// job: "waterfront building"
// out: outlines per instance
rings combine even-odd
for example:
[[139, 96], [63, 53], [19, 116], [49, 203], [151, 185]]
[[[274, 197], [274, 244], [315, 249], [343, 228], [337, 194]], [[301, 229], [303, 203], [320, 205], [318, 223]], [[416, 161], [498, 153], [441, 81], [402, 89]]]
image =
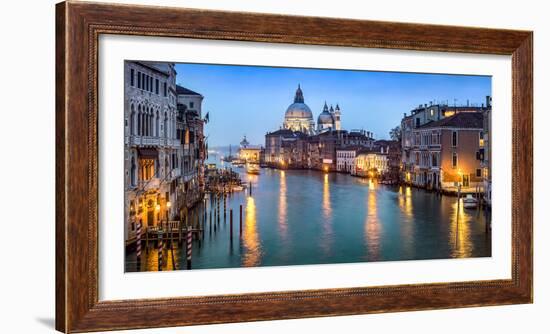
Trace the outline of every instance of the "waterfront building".
[[[448, 191], [456, 191], [459, 183], [464, 191], [474, 191], [479, 186], [480, 172], [479, 155], [483, 113], [491, 107], [483, 104], [480, 106], [468, 104], [464, 106], [450, 106], [446, 104], [426, 104], [412, 110], [409, 115], [405, 114], [401, 122], [401, 179], [407, 183], [431, 189], [440, 189]], [[458, 135], [463, 139], [458, 147], [452, 145], [457, 142]], [[461, 157], [459, 164], [458, 159], [459, 153]]]
[[380, 150], [363, 149], [358, 151], [356, 156], [354, 160], [354, 171], [353, 175], [364, 177], [379, 177], [387, 173], [388, 169], [388, 155], [384, 148], [380, 148]]
[[414, 169], [416, 158], [411, 153], [415, 144], [417, 133], [415, 133], [415, 129], [429, 123], [438, 121], [451, 116], [461, 113], [477, 113], [482, 112], [488, 108], [483, 105], [481, 106], [466, 104], [468, 105], [451, 106], [446, 103], [435, 103], [432, 101], [428, 104], [420, 105], [416, 108], [410, 111], [409, 116], [405, 113], [401, 122], [401, 153], [402, 179], [406, 182], [413, 182], [410, 179], [411, 173], [414, 173]]
[[[350, 147], [372, 148], [374, 140], [372, 133], [364, 130], [354, 130], [348, 131], [341, 128], [341, 109], [337, 103], [336, 108], [330, 107], [325, 102], [323, 110], [319, 116], [316, 130], [310, 109], [304, 102], [303, 93], [299, 85], [293, 103], [287, 108], [282, 129], [266, 133], [265, 152], [263, 156], [266, 165], [281, 168], [304, 168], [328, 171], [338, 171], [337, 149], [344, 149]], [[342, 163], [349, 164], [350, 160]]]
[[387, 169], [384, 171], [383, 178], [389, 181], [396, 182], [400, 181], [401, 159], [401, 143], [396, 140], [377, 140], [373, 142], [373, 146], [374, 150], [379, 150], [386, 153], [387, 157]]
[[483, 122], [483, 147], [480, 151], [480, 156], [482, 163], [483, 174], [484, 202], [489, 206], [491, 206], [492, 192], [491, 169], [491, 153], [490, 145], [492, 141], [491, 138], [491, 116], [492, 112], [491, 101], [491, 97], [487, 96], [486, 99], [486, 104], [488, 107], [484, 113]]
[[176, 105], [175, 82], [176, 72], [173, 64], [167, 63], [159, 63], [128, 61], [124, 65], [125, 77], [124, 119], [125, 158], [124, 162], [125, 176], [125, 240], [135, 237], [136, 223], [141, 222], [144, 227], [155, 226], [169, 215], [170, 202], [176, 196], [175, 181], [178, 176], [177, 164], [175, 158], [180, 148], [180, 144], [176, 136], [176, 120], [177, 112]]
[[176, 85], [177, 105], [181, 121], [181, 127], [179, 135], [181, 144], [181, 153], [179, 161], [180, 163], [181, 177], [178, 181], [180, 182], [178, 203], [177, 207], [180, 211], [193, 206], [204, 196], [205, 186], [205, 162], [207, 152], [204, 134], [204, 125], [205, 121], [202, 116], [202, 102], [204, 98], [201, 94], [179, 85]]
[[363, 148], [356, 146], [349, 147], [341, 148], [336, 149], [336, 170], [339, 172], [343, 172], [353, 174], [355, 174], [355, 160], [357, 152]]
[[263, 150], [261, 146], [251, 145], [250, 144], [246, 138], [246, 136], [244, 136], [244, 137], [240, 144], [239, 153], [239, 159], [245, 162], [258, 163], [262, 162], [261, 161], [262, 152]]
[[299, 84], [295, 94], [294, 102], [286, 109], [283, 128], [293, 131], [299, 131], [309, 135], [311, 135], [315, 133], [313, 115], [310, 108], [304, 101], [304, 95]]
[[272, 167], [283, 168], [305, 168], [307, 165], [307, 135], [300, 131], [295, 131], [288, 129], [280, 129], [266, 134], [265, 139], [266, 137], [264, 156], [265, 164]]
[[458, 113], [449, 117], [417, 127], [413, 132], [414, 138], [411, 154], [413, 161], [413, 167], [407, 178], [411, 183], [417, 186], [455, 192], [460, 185], [462, 192], [475, 192], [482, 184], [482, 177], [481, 162], [479, 158], [479, 151], [483, 144], [483, 113], [477, 112], [475, 113]]

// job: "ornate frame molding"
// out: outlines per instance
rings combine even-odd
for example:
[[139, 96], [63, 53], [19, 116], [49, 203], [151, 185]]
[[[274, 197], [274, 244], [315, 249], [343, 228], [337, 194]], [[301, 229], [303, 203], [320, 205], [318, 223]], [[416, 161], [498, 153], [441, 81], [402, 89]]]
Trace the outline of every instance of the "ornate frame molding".
[[[74, 332], [170, 326], [386, 312], [525, 303], [532, 303], [533, 258], [532, 253], [532, 183], [533, 143], [532, 139], [533, 91], [533, 34], [528, 31], [505, 30], [307, 17], [197, 10], [190, 9], [106, 4], [67, 1], [56, 6], [56, 312], [56, 329], [65, 332]], [[156, 299], [113, 301], [98, 301], [97, 238], [98, 187], [97, 180], [97, 101], [98, 39], [101, 34], [109, 34], [231, 40], [431, 51], [512, 55], [513, 159], [512, 163], [512, 279], [499, 280], [352, 288]]]

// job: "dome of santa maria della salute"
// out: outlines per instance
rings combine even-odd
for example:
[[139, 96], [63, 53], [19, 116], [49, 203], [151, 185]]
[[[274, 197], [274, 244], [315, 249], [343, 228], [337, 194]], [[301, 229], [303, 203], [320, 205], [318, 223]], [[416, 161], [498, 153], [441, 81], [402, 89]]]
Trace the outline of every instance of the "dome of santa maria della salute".
[[304, 101], [304, 97], [300, 85], [299, 85], [295, 95], [294, 102], [286, 109], [284, 124], [284, 128], [289, 129], [295, 131], [300, 131], [305, 133], [310, 134], [314, 132], [314, 126], [313, 115], [308, 105]]

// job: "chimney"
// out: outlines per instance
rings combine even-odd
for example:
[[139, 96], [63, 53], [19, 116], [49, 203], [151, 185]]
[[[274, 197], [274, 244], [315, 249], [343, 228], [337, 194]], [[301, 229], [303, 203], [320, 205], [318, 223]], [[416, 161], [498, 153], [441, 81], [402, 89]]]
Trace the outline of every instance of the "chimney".
[[487, 108], [491, 108], [492, 106], [492, 100], [491, 96], [486, 96], [486, 104]]

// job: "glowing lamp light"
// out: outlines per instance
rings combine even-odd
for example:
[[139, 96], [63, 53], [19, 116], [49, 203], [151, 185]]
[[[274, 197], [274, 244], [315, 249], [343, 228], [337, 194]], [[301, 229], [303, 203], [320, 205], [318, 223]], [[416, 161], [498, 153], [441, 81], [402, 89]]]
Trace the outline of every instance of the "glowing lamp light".
[[167, 208], [170, 208], [171, 206], [171, 202], [169, 201], [168, 200], [166, 204]]
[[160, 211], [160, 207], [161, 209], [160, 204], [157, 204], [155, 208], [155, 209], [157, 212]]

